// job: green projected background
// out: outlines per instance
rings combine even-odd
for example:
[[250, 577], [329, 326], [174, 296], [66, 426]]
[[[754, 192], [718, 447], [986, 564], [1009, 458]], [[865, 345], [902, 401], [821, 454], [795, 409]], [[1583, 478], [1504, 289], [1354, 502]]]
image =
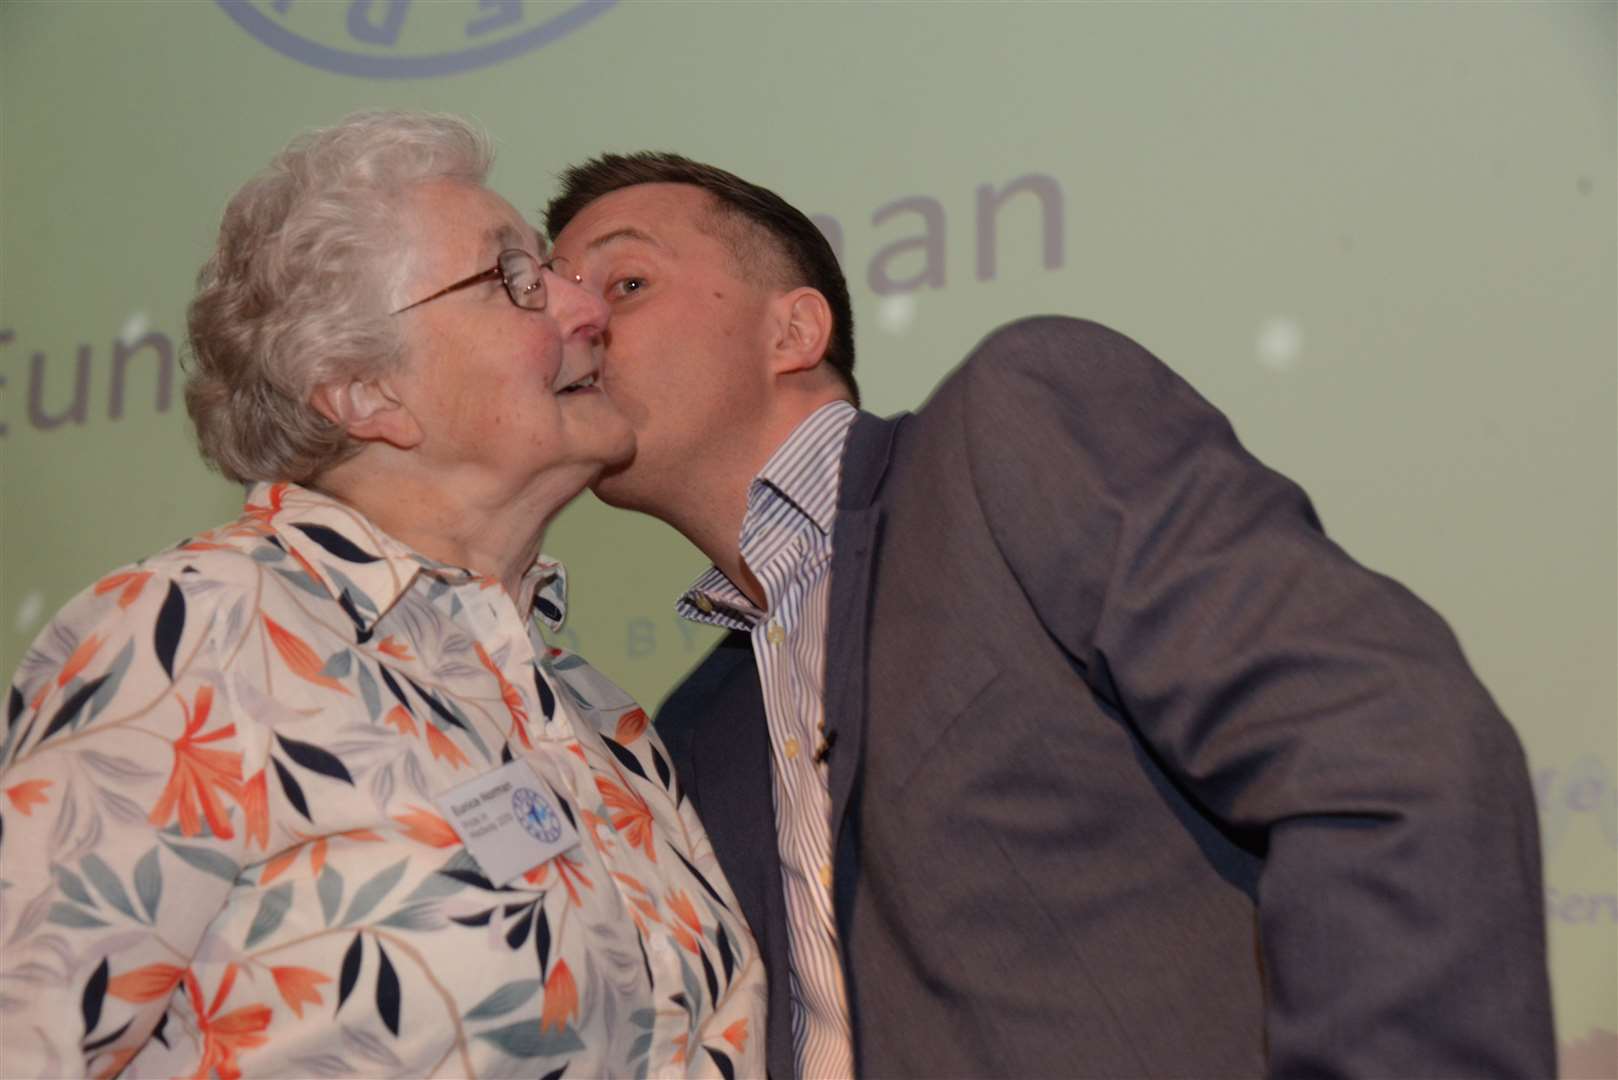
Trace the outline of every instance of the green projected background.
[[[0, 0], [0, 667], [8, 675], [55, 608], [103, 572], [236, 514], [240, 493], [198, 463], [180, 399], [184, 306], [226, 197], [295, 132], [365, 106], [426, 107], [478, 118], [502, 147], [493, 183], [519, 207], [538, 213], [564, 165], [606, 149], [671, 148], [770, 184], [816, 216], [837, 245], [853, 284], [866, 404], [879, 413], [913, 406], [992, 326], [1025, 313], [1058, 311], [1098, 319], [1144, 342], [1228, 412], [1250, 448], [1309, 488], [1331, 533], [1363, 561], [1401, 579], [1445, 614], [1530, 751], [1544, 826], [1550, 929], [1564, 1076], [1618, 1076], [1618, 686], [1618, 280], [1615, 154], [1618, 114], [1618, 7], [1611, 3], [1475, 4], [622, 3], [426, 0]], [[701, 563], [665, 526], [605, 509], [586, 496], [553, 527], [546, 549], [569, 562], [574, 607], [564, 639], [653, 706], [712, 639], [675, 619], [671, 601]]]

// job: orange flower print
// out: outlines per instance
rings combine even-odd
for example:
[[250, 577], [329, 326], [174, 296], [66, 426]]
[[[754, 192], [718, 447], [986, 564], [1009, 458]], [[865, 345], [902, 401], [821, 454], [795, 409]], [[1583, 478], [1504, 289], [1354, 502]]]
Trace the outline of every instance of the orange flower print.
[[649, 722], [647, 715], [641, 707], [634, 707], [619, 718], [614, 738], [618, 743], [626, 745], [635, 741], [643, 734], [647, 727]]
[[259, 881], [260, 886], [267, 885], [284, 873], [297, 859], [300, 854], [307, 848], [310, 855], [310, 878], [318, 878], [324, 866], [327, 852], [328, 841], [326, 837], [313, 838], [297, 834], [304, 842], [285, 850], [266, 862], [265, 867]]
[[225, 839], [233, 838], [234, 832], [219, 797], [220, 791], [238, 800], [241, 796], [241, 753], [199, 748], [204, 744], [235, 736], [235, 725], [231, 724], [205, 735], [198, 735], [207, 721], [213, 698], [212, 686], [204, 685], [197, 692], [194, 709], [187, 707], [183, 698], [179, 699], [187, 715], [183, 736], [174, 742], [174, 763], [170, 778], [149, 817], [150, 824], [163, 827], [177, 808], [181, 831], [186, 837], [198, 835], [200, 831], [199, 809], [215, 836]]
[[647, 921], [661, 924], [664, 920], [651, 898], [651, 894], [645, 884], [630, 875], [614, 872], [612, 877], [626, 887], [625, 897], [629, 902], [631, 909], [631, 915], [642, 935], [647, 934]]
[[239, 801], [244, 813], [244, 823], [246, 838], [249, 844], [256, 842], [261, 849], [267, 849], [269, 838], [269, 815], [266, 771], [262, 769], [242, 786]]
[[[286, 871], [307, 847], [310, 857], [310, 878], [318, 879], [325, 865], [328, 852], [328, 843], [332, 836], [314, 837], [295, 833], [301, 843], [281, 852], [265, 863], [265, 868], [259, 880], [259, 886], [267, 885]], [[366, 842], [381, 842], [382, 837], [370, 829], [357, 829], [334, 834], [334, 838]]]
[[416, 659], [410, 654], [407, 646], [399, 642], [391, 634], [384, 637], [377, 645], [378, 650], [385, 654], [400, 660], [407, 661]]
[[302, 844], [282, 852], [267, 862], [259, 881], [260, 886], [267, 885], [273, 881], [295, 862], [298, 855], [302, 849]]
[[311, 647], [299, 637], [281, 626], [265, 613], [262, 617], [272, 643], [285, 663], [298, 676], [311, 682], [348, 694], [348, 689], [335, 679], [322, 673], [324, 663]]
[[[83, 640], [65, 662], [54, 682], [55, 687], [63, 687], [84, 670], [105, 640], [91, 634]], [[30, 703], [31, 708], [38, 709], [53, 684], [48, 682], [41, 686], [39, 692]]]
[[139, 1052], [144, 1047], [137, 1043], [136, 1045], [114, 1050], [105, 1051], [111, 1056], [95, 1075], [95, 1080], [109, 1080], [120, 1075], [128, 1064]]
[[321, 984], [332, 982], [329, 977], [311, 969], [302, 967], [272, 967], [271, 972], [280, 995], [297, 1017], [302, 1018], [302, 1009], [305, 1004], [320, 1005], [324, 1002], [318, 989]]
[[680, 1064], [685, 1062], [688, 1046], [689, 1034], [681, 1034], [674, 1037], [673, 1042], [677, 1050], [671, 1060], [671, 1064]]
[[425, 725], [428, 746], [434, 759], [447, 760], [452, 767], [457, 769], [463, 765], [469, 764], [469, 760], [464, 752], [447, 736], [433, 724], [429, 723]]
[[268, 491], [268, 504], [247, 503], [244, 510], [244, 516], [260, 522], [265, 525], [270, 525], [275, 515], [280, 512], [288, 484], [283, 482], [272, 485]]
[[125, 973], [111, 979], [107, 985], [107, 992], [115, 997], [128, 1002], [139, 1004], [167, 997], [186, 974], [186, 969], [169, 964], [155, 963]]
[[95, 595], [102, 595], [117, 589], [122, 589], [118, 599], [118, 606], [122, 609], [127, 609], [138, 597], [148, 580], [153, 576], [151, 571], [126, 571], [108, 576], [94, 586]]
[[701, 922], [689, 897], [684, 891], [674, 891], [667, 895], [667, 905], [677, 918], [668, 924], [672, 930], [680, 946], [695, 955], [701, 953], [698, 941], [702, 934]]
[[550, 868], [555, 864], [558, 876], [568, 893], [573, 906], [578, 907], [582, 902], [579, 892], [575, 886], [575, 881], [587, 889], [594, 887], [578, 864], [565, 855], [558, 855], [553, 858], [526, 872], [523, 876], [526, 883], [535, 886], [542, 886], [549, 876]]
[[596, 776], [596, 785], [609, 810], [613, 826], [631, 846], [642, 848], [648, 859], [655, 862], [656, 855], [653, 843], [653, 820], [650, 808], [644, 799], [623, 787], [604, 777]]
[[724, 1030], [722, 1037], [734, 1047], [736, 1051], [740, 1052], [744, 1051], [748, 1035], [748, 1019], [744, 1017], [736, 1021]]
[[404, 834], [411, 840], [438, 848], [450, 847], [460, 843], [460, 838], [446, 821], [430, 811], [413, 806], [409, 812], [393, 816], [394, 820], [403, 826]]
[[309, 846], [310, 856], [310, 872], [312, 877], [318, 878], [324, 868], [328, 849], [328, 838], [320, 837]]
[[4, 790], [6, 795], [16, 809], [25, 816], [31, 816], [32, 809], [36, 806], [47, 802], [48, 798], [44, 793], [54, 782], [48, 779], [37, 779], [20, 783]]
[[609, 828], [610, 823], [605, 819], [585, 808], [580, 806], [579, 811], [588, 833], [596, 849], [603, 852], [607, 851], [610, 843], [610, 833], [604, 837], [601, 830]]
[[594, 887], [579, 865], [566, 855], [559, 855], [552, 860], [556, 864], [559, 877], [568, 891], [573, 906], [579, 906], [582, 902], [575, 886], [575, 882], [587, 889]]
[[57, 686], [64, 686], [82, 671], [88, 664], [104, 641], [92, 634], [84, 640], [67, 660], [57, 678]]
[[194, 1075], [195, 1080], [202, 1080], [215, 1072], [221, 1080], [240, 1080], [242, 1073], [237, 1061], [237, 1053], [264, 1045], [269, 1039], [264, 1033], [272, 1017], [272, 1010], [267, 1006], [260, 1004], [239, 1009], [214, 1019], [209, 1023], [199, 1024], [204, 1036], [204, 1052], [198, 1070]]
[[560, 1032], [566, 1029], [569, 1018], [579, 1016], [579, 1003], [576, 983], [565, 960], [558, 959], [545, 983], [544, 1000], [541, 1018], [541, 1032], [553, 1029]]
[[311, 579], [318, 582], [324, 580], [307, 558], [300, 553], [296, 548], [289, 547], [288, 552], [300, 565]]
[[415, 721], [404, 707], [396, 704], [384, 717], [384, 722], [389, 724], [396, 728], [401, 735], [415, 735], [417, 731]]
[[512, 730], [525, 748], [532, 748], [526, 727], [528, 715], [518, 692], [498, 668], [480, 642], [474, 642], [475, 651], [483, 665], [495, 676], [504, 702], [512, 719]]
[[194, 975], [186, 972], [185, 983], [193, 1005], [197, 1027], [203, 1038], [203, 1054], [193, 1080], [204, 1080], [216, 1072], [220, 1080], [240, 1080], [242, 1073], [236, 1056], [241, 1052], [264, 1045], [269, 1039], [264, 1033], [272, 1017], [272, 1009], [262, 1004], [245, 1007], [223, 1015], [218, 1014], [234, 983], [236, 968], [234, 964], [228, 966], [211, 1007], [204, 1014], [200, 988]]

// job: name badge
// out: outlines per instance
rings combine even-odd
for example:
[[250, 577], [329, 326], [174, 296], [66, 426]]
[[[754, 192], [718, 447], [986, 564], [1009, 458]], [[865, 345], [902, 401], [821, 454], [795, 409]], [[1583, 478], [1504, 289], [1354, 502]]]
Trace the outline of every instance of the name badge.
[[578, 834], [562, 813], [554, 795], [527, 762], [519, 758], [477, 778], [438, 795], [432, 800], [455, 830], [488, 879], [497, 886], [502, 886], [579, 842]]

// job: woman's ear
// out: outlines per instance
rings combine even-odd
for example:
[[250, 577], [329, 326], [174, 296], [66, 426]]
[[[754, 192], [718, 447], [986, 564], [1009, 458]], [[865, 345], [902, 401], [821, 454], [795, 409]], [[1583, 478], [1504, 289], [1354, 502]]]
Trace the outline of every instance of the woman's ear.
[[311, 397], [311, 405], [330, 421], [343, 428], [350, 437], [363, 442], [382, 442], [400, 449], [411, 449], [423, 440], [420, 424], [386, 378], [327, 382], [317, 387]]
[[809, 371], [819, 366], [829, 346], [832, 329], [832, 315], [826, 299], [817, 289], [803, 285], [775, 299], [777, 332], [772, 351], [772, 371], [778, 375]]

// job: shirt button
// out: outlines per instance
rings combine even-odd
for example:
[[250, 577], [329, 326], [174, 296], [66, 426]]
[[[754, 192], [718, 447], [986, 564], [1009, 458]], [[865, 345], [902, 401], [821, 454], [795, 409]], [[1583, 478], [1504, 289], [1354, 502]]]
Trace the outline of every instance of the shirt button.
[[798, 756], [800, 752], [800, 741], [796, 738], [788, 738], [784, 745], [784, 750], [786, 757], [790, 760], [795, 760]]
[[711, 600], [704, 594], [695, 594], [694, 602], [695, 606], [701, 611], [706, 614], [711, 614], [714, 610], [714, 606]]
[[823, 886], [829, 889], [832, 885], [833, 875], [831, 864], [823, 864], [820, 870], [820, 876]]
[[772, 622], [767, 629], [766, 637], [770, 644], [775, 645], [780, 645], [785, 639], [786, 635], [784, 630], [778, 622]]

